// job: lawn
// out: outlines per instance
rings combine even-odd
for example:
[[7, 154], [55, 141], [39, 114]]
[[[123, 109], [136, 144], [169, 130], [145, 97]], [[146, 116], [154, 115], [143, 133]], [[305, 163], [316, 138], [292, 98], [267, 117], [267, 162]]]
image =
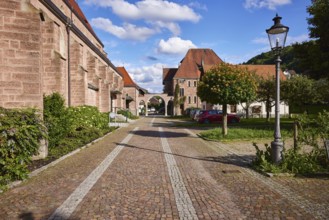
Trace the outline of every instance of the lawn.
[[[206, 139], [215, 140], [227, 141], [232, 140], [246, 140], [265, 139], [269, 139], [273, 138], [274, 130], [274, 125], [275, 123], [273, 117], [270, 122], [266, 122], [266, 119], [262, 118], [252, 118], [250, 119], [243, 119], [239, 122], [241, 123], [231, 124], [228, 125], [228, 135], [224, 137], [221, 133], [222, 129], [220, 124], [210, 126], [216, 126], [211, 129], [201, 132], [200, 136]], [[293, 127], [294, 119], [283, 118], [281, 121], [281, 134], [283, 139], [285, 139], [293, 137]]]

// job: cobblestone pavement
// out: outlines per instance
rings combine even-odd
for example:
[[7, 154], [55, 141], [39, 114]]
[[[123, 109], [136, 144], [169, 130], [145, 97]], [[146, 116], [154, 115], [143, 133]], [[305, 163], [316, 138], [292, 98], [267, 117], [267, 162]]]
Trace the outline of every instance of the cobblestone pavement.
[[195, 135], [200, 131], [176, 127], [171, 127], [168, 119], [150, 117], [141, 119], [127, 127], [121, 128], [94, 144], [63, 160], [54, 166], [43, 171], [12, 189], [0, 194], [0, 219], [140, 219], [328, 219], [329, 213], [329, 178], [322, 178], [281, 177], [269, 178], [255, 172], [247, 166], [251, 159], [252, 152], [246, 144], [236, 143], [221, 143], [204, 141]]

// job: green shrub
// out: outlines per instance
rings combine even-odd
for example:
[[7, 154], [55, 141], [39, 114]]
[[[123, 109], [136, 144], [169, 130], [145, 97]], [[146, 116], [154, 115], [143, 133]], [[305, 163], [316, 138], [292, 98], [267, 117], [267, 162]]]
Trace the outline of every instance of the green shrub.
[[73, 131], [66, 137], [59, 142], [57, 147], [49, 150], [49, 157], [56, 159], [71, 152], [100, 137], [103, 135], [102, 131], [94, 127], [85, 127], [78, 130]]
[[49, 154], [48, 159], [56, 159], [98, 138], [114, 129], [109, 127], [109, 120], [108, 113], [101, 113], [95, 106], [89, 106], [65, 107], [65, 100], [59, 93], [55, 93], [44, 97], [44, 113], [45, 123], [48, 129], [49, 135]]
[[[329, 112], [324, 111], [316, 116], [303, 115], [298, 118], [299, 126], [299, 130], [298, 143], [297, 147], [286, 150], [283, 151], [283, 160], [279, 165], [274, 165], [271, 161], [270, 154], [271, 150], [269, 146], [265, 145], [266, 150], [260, 150], [258, 146], [254, 143], [256, 150], [256, 157], [252, 165], [257, 169], [262, 171], [275, 173], [280, 172], [287, 172], [297, 174], [309, 174], [321, 172], [329, 172], [329, 161], [326, 154], [323, 141], [329, 139]], [[307, 151], [303, 150], [306, 146], [312, 150]]]
[[288, 150], [283, 151], [284, 158], [281, 164], [276, 165], [272, 163], [271, 156], [271, 147], [267, 144], [265, 144], [265, 150], [260, 150], [256, 143], [254, 143], [256, 150], [256, 158], [253, 160], [252, 165], [256, 170], [273, 173], [285, 173], [304, 174], [308, 174], [326, 171], [326, 167], [322, 162], [321, 156], [326, 156], [314, 150], [308, 153], [297, 151], [292, 148]]
[[38, 113], [35, 109], [30, 108], [26, 109], [15, 109], [11, 110], [2, 108], [0, 106], [0, 188], [2, 188], [10, 182], [16, 180], [24, 179], [28, 175], [27, 165], [30, 161], [33, 155], [37, 154], [39, 146], [40, 140], [46, 137], [46, 130]]
[[122, 115], [128, 118], [133, 120], [138, 119], [138, 116], [133, 115], [129, 110], [118, 110], [117, 113]]
[[69, 118], [68, 112], [66, 107], [65, 106], [65, 101], [63, 97], [58, 93], [54, 93], [48, 96], [44, 96], [44, 121], [48, 131], [49, 141], [48, 147], [51, 149], [52, 148], [56, 147], [61, 140], [65, 137], [67, 136], [71, 129], [71, 121]]
[[72, 107], [68, 108], [68, 115], [70, 119], [71, 128], [71, 132], [72, 131], [78, 130], [84, 127], [92, 127], [100, 129], [100, 130], [108, 128], [109, 124], [109, 118], [107, 113], [102, 113], [96, 108], [98, 107], [90, 106], [79, 106], [77, 107]]

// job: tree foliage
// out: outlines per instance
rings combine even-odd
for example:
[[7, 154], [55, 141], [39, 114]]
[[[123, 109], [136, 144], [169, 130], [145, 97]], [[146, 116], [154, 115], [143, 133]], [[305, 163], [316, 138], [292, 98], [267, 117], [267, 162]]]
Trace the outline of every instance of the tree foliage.
[[46, 129], [42, 122], [40, 114], [36, 109], [5, 109], [0, 107], [0, 190], [6, 186], [9, 182], [26, 178], [28, 173], [27, 165], [30, 161], [32, 156], [38, 154], [39, 145], [41, 140], [46, 138]]
[[321, 49], [328, 54], [329, 50], [329, 31], [328, 33], [329, 27], [329, 0], [312, 0], [312, 5], [307, 8], [307, 10], [311, 16], [308, 20], [310, 35], [310, 37], [317, 39]]
[[281, 86], [282, 94], [282, 100], [283, 100], [289, 104], [287, 105], [299, 107], [304, 105], [307, 104], [313, 104], [317, 103], [321, 100], [321, 96], [320, 95], [317, 91], [315, 84], [315, 80], [308, 78], [310, 77], [299, 75], [301, 76], [295, 76], [288, 80], [282, 82], [282, 88]]
[[[282, 69], [288, 69], [295, 70], [297, 73], [306, 75], [314, 79], [328, 78], [329, 74], [329, 15], [329, 0], [312, 0], [311, 5], [306, 8], [311, 17], [307, 18], [309, 26], [309, 36], [314, 39], [307, 42], [297, 43], [291, 46], [284, 47], [281, 53], [282, 63]], [[256, 56], [245, 63], [248, 64], [271, 64], [275, 63], [275, 55], [270, 51]]]
[[224, 63], [222, 63], [208, 70], [201, 80], [198, 86], [197, 90], [197, 94], [202, 100], [212, 104], [219, 104], [223, 105], [223, 134], [226, 135], [227, 133], [227, 104], [238, 104], [242, 102], [247, 102], [254, 99], [256, 95], [257, 82], [254, 73], [245, 68]]
[[260, 102], [264, 102], [266, 107], [266, 118], [268, 122], [270, 119], [270, 115], [271, 109], [275, 104], [276, 85], [274, 77], [268, 78], [264, 78], [260, 77], [258, 80], [257, 96], [257, 100]]
[[205, 73], [198, 86], [197, 91], [198, 96], [204, 101], [214, 104], [237, 104], [251, 100], [255, 97], [256, 93], [257, 84], [254, 72], [249, 71], [248, 69], [237, 66], [224, 63], [222, 63], [214, 67]]
[[[280, 56], [282, 60], [281, 67], [283, 69], [287, 69], [291, 70], [292, 69], [299, 73], [300, 73], [304, 70], [299, 67], [299, 60], [295, 55], [293, 46], [287, 46], [281, 51]], [[276, 63], [276, 58], [275, 54], [271, 51], [267, 52], [265, 52], [258, 55], [252, 58], [243, 64], [252, 64], [256, 65], [263, 64], [272, 64]]]
[[179, 107], [180, 107], [180, 105], [184, 104], [184, 103], [186, 99], [186, 97], [184, 96], [180, 96], [180, 87], [178, 82], [175, 86], [174, 94], [174, 98], [173, 102], [175, 110], [175, 115], [177, 115]]

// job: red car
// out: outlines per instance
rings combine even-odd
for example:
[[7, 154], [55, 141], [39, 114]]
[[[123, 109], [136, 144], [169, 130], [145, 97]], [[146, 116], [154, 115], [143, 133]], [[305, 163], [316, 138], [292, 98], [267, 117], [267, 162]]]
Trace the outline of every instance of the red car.
[[[218, 123], [222, 122], [223, 115], [221, 110], [202, 110], [198, 116], [197, 118], [197, 122], [200, 123], [204, 123], [206, 124], [211, 123]], [[228, 118], [227, 116], [228, 123], [236, 123], [240, 122], [240, 117], [235, 114], [227, 114]]]

